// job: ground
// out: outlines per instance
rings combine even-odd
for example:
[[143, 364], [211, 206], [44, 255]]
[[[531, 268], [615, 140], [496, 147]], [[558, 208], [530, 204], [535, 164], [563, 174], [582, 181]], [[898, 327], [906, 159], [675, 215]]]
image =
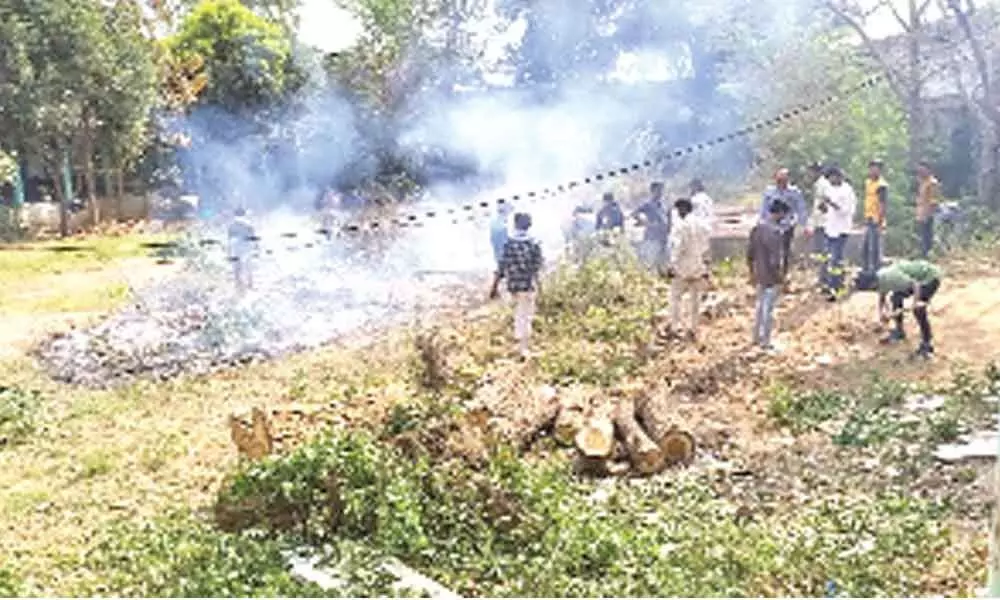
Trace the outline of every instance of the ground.
[[[392, 332], [350, 347], [335, 345], [268, 363], [157, 384], [141, 383], [114, 390], [85, 390], [53, 383], [36, 367], [27, 352], [45, 334], [91, 322], [130, 299], [126, 289], [168, 276], [171, 268], [143, 255], [142, 244], [162, 237], [130, 236], [80, 243], [96, 250], [58, 251], [36, 247], [0, 250], [1, 317], [0, 360], [5, 384], [42, 392], [41, 425], [22, 443], [0, 448], [0, 488], [5, 490], [0, 511], [0, 545], [30, 594], [59, 595], [100, 591], [101, 575], [80, 566], [98, 534], [111, 522], [152, 517], [182, 506], [198, 511], [210, 506], [224, 478], [238, 466], [226, 420], [231, 413], [244, 413], [251, 407], [320, 407], [279, 426], [298, 437], [311, 434], [325, 424], [352, 428], [377, 427], [415, 395], [413, 384], [394, 376], [412, 368], [412, 338], [409, 332]], [[699, 346], [661, 348], [629, 379], [653, 393], [667, 393], [697, 365], [709, 365], [712, 389], [695, 389], [677, 400], [676, 413], [710, 454], [691, 469], [749, 472], [760, 482], [747, 486], [734, 477], [717, 479], [717, 492], [733, 499], [750, 514], [768, 512], [783, 499], [845, 485], [888, 486], [878, 469], [852, 471], [852, 479], [807, 482], [800, 476], [821, 461], [870, 462], [873, 454], [847, 454], [815, 431], [798, 435], [775, 425], [772, 405], [777, 385], [835, 389], [881, 370], [905, 381], [942, 386], [959, 369], [978, 371], [996, 358], [1000, 340], [1000, 278], [956, 261], [931, 310], [939, 355], [931, 364], [907, 361], [906, 349], [881, 347], [874, 332], [874, 297], [862, 293], [837, 306], [817, 305], [803, 312], [790, 300], [790, 312], [778, 316], [782, 357], [745, 358], [746, 304], [741, 299], [731, 313], [707, 325]], [[497, 316], [490, 325], [472, 320], [451, 324], [460, 345], [480, 344], [472, 353], [504, 362], [502, 337], [489, 335], [504, 322]], [[956, 528], [962, 538], [951, 550], [967, 568], [982, 570], [983, 539], [969, 529], [982, 521], [982, 514]], [[968, 594], [973, 583], [965, 573], [934, 574], [942, 580], [925, 588]], [[550, 340], [542, 353], [579, 342]], [[959, 483], [926, 483], [927, 489]], [[569, 368], [545, 363], [549, 371]]]

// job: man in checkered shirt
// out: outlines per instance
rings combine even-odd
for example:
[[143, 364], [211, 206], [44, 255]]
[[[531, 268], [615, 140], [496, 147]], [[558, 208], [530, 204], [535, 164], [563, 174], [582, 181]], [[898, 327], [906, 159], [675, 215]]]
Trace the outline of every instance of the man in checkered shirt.
[[536, 295], [540, 286], [539, 277], [544, 261], [540, 244], [527, 234], [533, 221], [528, 213], [519, 213], [514, 216], [514, 231], [505, 244], [499, 266], [494, 279], [490, 297], [495, 299], [499, 294], [499, 284], [502, 279], [507, 279], [507, 288], [514, 300], [515, 307], [514, 320], [514, 334], [518, 344], [518, 349], [522, 358], [527, 358], [529, 354], [528, 350], [536, 304]]

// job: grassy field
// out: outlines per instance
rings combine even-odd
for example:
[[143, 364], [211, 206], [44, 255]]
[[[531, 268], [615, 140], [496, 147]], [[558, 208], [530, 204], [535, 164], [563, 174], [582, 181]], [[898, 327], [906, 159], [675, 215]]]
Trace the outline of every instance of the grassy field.
[[[1000, 318], [992, 308], [1000, 291], [1000, 278], [955, 272], [935, 303], [939, 358], [929, 367], [904, 361], [904, 351], [880, 349], [870, 331], [872, 298], [853, 298], [838, 308], [825, 308], [779, 339], [787, 345], [784, 356], [746, 368], [710, 392], [676, 403], [677, 413], [706, 451], [697, 464], [646, 480], [594, 482], [573, 477], [566, 452], [546, 441], [525, 457], [490, 436], [471, 435], [464, 419], [487, 374], [512, 373], [529, 385], [613, 387], [626, 384], [660, 391], [695, 368], [742, 353], [748, 309], [737, 271], [716, 279], [721, 290], [737, 300], [733, 314], [713, 321], [702, 347], [674, 347], [652, 354], [639, 350], [651, 339], [650, 319], [665, 303], [666, 287], [624, 263], [560, 272], [547, 282], [539, 318], [538, 361], [520, 367], [510, 360], [509, 315], [499, 305], [472, 318], [458, 313], [442, 321], [430, 349], [419, 332], [403, 330], [218, 374], [97, 391], [64, 386], [49, 380], [25, 354], [33, 340], [73, 318], [84, 324], [127, 301], [120, 272], [147, 283], [166, 273], [143, 250], [144, 237], [83, 241], [90, 251], [57, 251], [37, 247], [0, 251], [0, 275], [7, 289], [0, 311], [6, 325], [14, 315], [36, 325], [5, 333], [16, 350], [0, 356], [0, 490], [1, 594], [60, 595], [103, 594], [185, 596], [330, 594], [289, 578], [280, 551], [303, 545], [331, 550], [349, 581], [342, 593], [372, 594], [389, 590], [376, 559], [392, 555], [465, 595], [968, 595], [984, 581], [989, 479], [984, 466], [942, 467], [930, 456], [935, 446], [986, 419], [999, 377], [988, 366], [1000, 344]], [[238, 461], [225, 420], [254, 406], [275, 410], [280, 454], [256, 465]], [[913, 415], [904, 405], [914, 393], [943, 394], [948, 402], [937, 412]], [[333, 476], [338, 484], [335, 503], [325, 491]], [[428, 370], [445, 374], [434, 384]], [[417, 449], [399, 442], [417, 438]]]

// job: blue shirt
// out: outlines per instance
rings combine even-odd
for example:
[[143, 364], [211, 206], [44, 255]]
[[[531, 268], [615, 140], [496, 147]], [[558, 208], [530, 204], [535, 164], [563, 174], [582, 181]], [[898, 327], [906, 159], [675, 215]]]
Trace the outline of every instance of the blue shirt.
[[644, 235], [644, 240], [649, 241], [661, 241], [666, 242], [669, 236], [670, 226], [670, 214], [663, 205], [661, 199], [657, 198], [653, 198], [642, 205], [635, 211], [635, 215], [643, 214], [646, 218], [646, 225]]
[[783, 232], [796, 224], [803, 225], [807, 223], [808, 215], [804, 197], [799, 189], [791, 185], [783, 189], [771, 184], [763, 193], [759, 216], [761, 221], [768, 220], [769, 209], [773, 201], [779, 199], [789, 206], [791, 210], [778, 224]]

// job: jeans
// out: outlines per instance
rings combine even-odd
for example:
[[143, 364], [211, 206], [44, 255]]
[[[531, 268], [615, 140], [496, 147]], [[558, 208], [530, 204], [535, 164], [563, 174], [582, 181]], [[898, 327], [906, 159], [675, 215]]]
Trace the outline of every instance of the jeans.
[[865, 235], [863, 246], [863, 267], [865, 272], [876, 273], [881, 266], [881, 229], [879, 225], [870, 219], [866, 223]]
[[513, 294], [514, 302], [514, 336], [518, 343], [519, 351], [523, 354], [528, 351], [528, 347], [532, 333], [532, 326], [536, 308], [536, 294], [532, 291], [527, 292], [517, 292]]
[[819, 285], [826, 285], [827, 275], [827, 255], [828, 251], [825, 233], [823, 228], [818, 227], [814, 231], [812, 254], [813, 264], [818, 268], [817, 279]]
[[921, 256], [925, 259], [927, 258], [933, 246], [934, 224], [934, 219], [932, 215], [925, 220], [917, 222], [917, 227], [920, 239], [921, 249]]
[[642, 240], [640, 247], [640, 258], [642, 263], [648, 268], [661, 273], [665, 271], [669, 258], [669, 249], [666, 240], [652, 239]]
[[681, 320], [681, 307], [685, 295], [688, 295], [689, 307], [689, 327], [691, 332], [696, 332], [699, 319], [699, 310], [700, 298], [704, 285], [704, 279], [700, 277], [694, 278], [686, 278], [676, 277], [671, 283], [670, 313], [671, 317], [671, 327], [676, 328]]
[[[939, 288], [940, 281], [936, 279], [921, 286], [918, 300], [925, 305], [913, 308], [914, 316], [918, 324], [921, 336], [921, 346], [930, 347], [932, 340], [932, 334], [927, 312], [927, 304]], [[912, 296], [913, 292], [909, 289], [901, 292], [892, 292], [891, 301], [896, 327], [896, 334], [901, 337], [903, 333], [903, 309], [904, 299]]]
[[834, 292], [838, 292], [843, 288], [844, 276], [844, 269], [843, 262], [845, 249], [848, 237], [846, 233], [835, 237], [829, 236], [825, 236], [828, 252], [828, 260], [826, 270], [826, 279], [824, 283], [829, 291]]
[[773, 312], [777, 301], [779, 286], [774, 286], [766, 287], [759, 285], [757, 287], [757, 298], [755, 318], [753, 328], [753, 335], [752, 339], [753, 343], [765, 347], [770, 345], [771, 335], [773, 323]]

